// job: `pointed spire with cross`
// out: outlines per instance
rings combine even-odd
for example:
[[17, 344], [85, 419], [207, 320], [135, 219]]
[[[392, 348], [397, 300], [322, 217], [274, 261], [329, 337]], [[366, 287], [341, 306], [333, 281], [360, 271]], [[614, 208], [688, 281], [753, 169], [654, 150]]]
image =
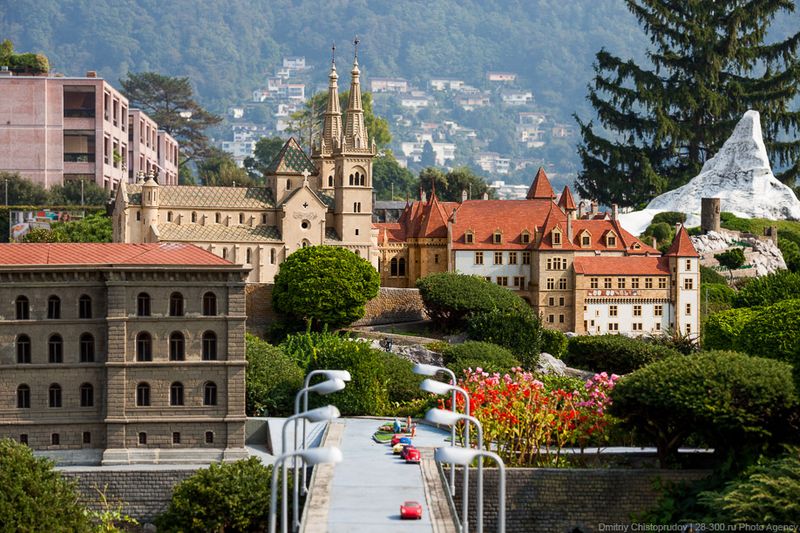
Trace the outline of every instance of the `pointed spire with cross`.
[[311, 174], [308, 169], [304, 169], [302, 173], [303, 177], [304, 177], [303, 186], [308, 186], [308, 179]]

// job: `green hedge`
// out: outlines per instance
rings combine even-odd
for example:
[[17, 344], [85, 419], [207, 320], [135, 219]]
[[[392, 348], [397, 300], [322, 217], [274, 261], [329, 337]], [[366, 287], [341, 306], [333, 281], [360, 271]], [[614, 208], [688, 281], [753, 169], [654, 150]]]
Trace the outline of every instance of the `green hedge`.
[[428, 275], [416, 282], [428, 315], [441, 327], [452, 329], [458, 329], [466, 327], [466, 319], [471, 315], [490, 311], [494, 309], [522, 311], [529, 308], [526, 302], [510, 290], [487, 281], [483, 278], [449, 272]]
[[734, 307], [751, 307], [771, 305], [783, 300], [796, 298], [800, 298], [800, 273], [791, 272], [786, 270], [781, 270], [769, 275], [750, 280], [742, 289], [737, 292], [732, 301]]
[[509, 310], [493, 309], [493, 310], [473, 315], [468, 320], [468, 325], [467, 329], [470, 339], [492, 343], [506, 348], [520, 360], [526, 369], [536, 369], [541, 351], [542, 335], [541, 322], [531, 309], [517, 310]]
[[701, 284], [722, 284], [727, 285], [728, 279], [712, 268], [700, 265]]
[[542, 331], [542, 342], [541, 351], [548, 353], [553, 356], [560, 359], [563, 358], [566, 353], [569, 340], [565, 334], [555, 329], [543, 328]]
[[771, 306], [764, 308], [745, 324], [737, 338], [737, 346], [744, 351], [751, 354], [785, 361], [793, 365], [800, 384], [800, 299], [783, 301]]
[[304, 373], [297, 363], [280, 349], [248, 333], [246, 337], [246, 354], [248, 365], [246, 371], [246, 411], [248, 416], [287, 416], [293, 414], [294, 408], [294, 399], [297, 392], [302, 386], [304, 378]]
[[511, 368], [519, 366], [519, 362], [510, 351], [500, 346], [488, 342], [468, 341], [461, 344], [451, 345], [444, 350], [442, 354], [445, 365], [459, 375], [467, 368], [480, 368], [488, 372], [498, 372], [503, 373], [508, 372]]
[[624, 427], [634, 430], [658, 447], [659, 457], [664, 467], [680, 445], [691, 435], [697, 435], [720, 455], [747, 449], [751, 445], [767, 442], [777, 436], [785, 437], [786, 422], [798, 406], [790, 366], [782, 362], [725, 351], [712, 351], [685, 356], [673, 356], [653, 363], [621, 379], [612, 392], [613, 402], [608, 412], [621, 420]]
[[569, 339], [566, 355], [564, 361], [572, 367], [597, 372], [605, 371], [611, 373], [626, 374], [660, 359], [679, 354], [676, 350], [641, 340], [618, 335], [600, 335], [598, 336], [578, 336]]
[[706, 320], [703, 329], [703, 348], [709, 350], [733, 350], [739, 348], [738, 337], [741, 332], [749, 321], [759, 314], [759, 309], [742, 308], [723, 311], [710, 315]]

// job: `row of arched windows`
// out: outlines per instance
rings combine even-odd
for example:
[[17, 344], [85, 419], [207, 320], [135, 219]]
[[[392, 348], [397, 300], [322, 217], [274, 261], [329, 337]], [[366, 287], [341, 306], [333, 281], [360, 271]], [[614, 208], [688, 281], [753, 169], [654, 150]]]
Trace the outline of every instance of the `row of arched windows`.
[[[30, 364], [32, 361], [32, 342], [29, 336], [25, 334], [19, 334], [16, 339], [17, 364]], [[93, 335], [89, 333], [85, 333], [80, 336], [79, 345], [80, 363], [90, 363], [95, 361], [95, 343]], [[59, 334], [54, 334], [49, 337], [47, 342], [48, 350], [48, 363], [63, 363], [63, 357], [64, 351], [62, 338]]]
[[401, 258], [393, 257], [390, 262], [390, 276], [395, 277], [402, 277], [406, 276], [406, 259], [402, 257]]
[[[15, 301], [16, 320], [30, 320], [30, 302], [27, 297], [22, 295], [17, 297]], [[90, 296], [84, 294], [79, 297], [78, 302], [78, 317], [81, 319], [90, 319], [93, 317], [92, 308], [92, 300]], [[61, 319], [61, 300], [58, 296], [52, 295], [48, 297], [47, 306], [47, 319]]]
[[[222, 224], [222, 214], [219, 212], [215, 212], [215, 224]], [[166, 218], [167, 222], [173, 222], [174, 216], [172, 211], [167, 211]], [[197, 212], [192, 212], [190, 216], [192, 223], [197, 223], [198, 217]], [[245, 224], [245, 213], [239, 213], [239, 224]], [[261, 220], [261, 224], [267, 224], [267, 215], [262, 213]]]
[[364, 174], [359, 172], [354, 173], [349, 175], [349, 185], [354, 186], [364, 186], [366, 183], [366, 179]]
[[[169, 316], [184, 316], [185, 312], [185, 299], [180, 292], [172, 292], [169, 298]], [[216, 295], [212, 292], [206, 292], [202, 298], [202, 314], [205, 316], [217, 316], [217, 300]], [[137, 295], [137, 316], [151, 316], [151, 298], [148, 293], [142, 292]]]
[[[136, 389], [136, 405], [140, 407], [146, 407], [151, 406], [151, 388], [149, 383], [138, 383]], [[183, 406], [185, 401], [184, 394], [184, 385], [179, 382], [173, 382], [170, 386], [169, 405], [174, 406]], [[203, 405], [208, 406], [213, 406], [217, 405], [217, 385], [213, 382], [206, 382], [203, 386]]]
[[[79, 386], [80, 407], [94, 407], [95, 403], [94, 398], [94, 388], [92, 384], [88, 383], [84, 383]], [[24, 409], [31, 408], [31, 387], [26, 384], [22, 384], [17, 387], [17, 408]], [[59, 384], [55, 383], [49, 386], [48, 391], [48, 407], [53, 408], [58, 408], [62, 407], [62, 388]]]
[[[147, 332], [139, 332], [136, 338], [136, 360], [142, 362], [148, 362], [153, 360], [153, 340], [151, 334]], [[169, 337], [169, 360], [174, 361], [181, 361], [185, 360], [185, 338], [182, 332], [172, 332]], [[218, 355], [217, 342], [217, 335], [212, 331], [205, 331], [202, 337], [202, 360], [209, 361], [216, 360]]]

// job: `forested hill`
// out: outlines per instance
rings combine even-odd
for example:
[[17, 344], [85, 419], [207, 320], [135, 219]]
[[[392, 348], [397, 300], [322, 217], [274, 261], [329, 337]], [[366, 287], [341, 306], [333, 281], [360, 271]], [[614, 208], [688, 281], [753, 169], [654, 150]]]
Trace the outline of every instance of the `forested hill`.
[[[327, 60], [331, 41], [337, 41], [342, 62], [351, 57], [352, 47], [346, 42], [358, 33], [361, 40], [360, 59], [366, 76], [400, 76], [421, 82], [432, 76], [464, 77], [468, 83], [478, 83], [488, 70], [508, 70], [521, 74], [521, 85], [532, 88], [538, 103], [566, 117], [575, 110], [586, 110], [585, 95], [594, 55], [602, 46], [623, 57], [641, 58], [647, 43], [643, 33], [621, 0], [346, 0], [72, 0], [66, 3], [49, 0], [0, 0], [0, 38], [10, 38], [18, 51], [45, 52], [55, 70], [68, 75], [81, 75], [87, 70], [96, 70], [114, 83], [128, 71], [155, 70], [168, 75], [189, 75], [199, 92], [202, 102], [215, 110], [245, 97], [276, 67], [282, 55], [305, 55], [313, 65]], [[775, 33], [783, 35], [800, 24], [800, 15], [796, 13], [775, 22]]]

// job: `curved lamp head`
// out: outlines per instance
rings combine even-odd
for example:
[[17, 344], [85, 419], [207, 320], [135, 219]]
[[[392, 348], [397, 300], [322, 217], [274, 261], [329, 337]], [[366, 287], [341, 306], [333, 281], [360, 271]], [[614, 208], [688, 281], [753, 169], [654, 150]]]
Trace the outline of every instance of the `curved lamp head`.
[[425, 415], [425, 419], [430, 422], [436, 424], [448, 426], [456, 425], [459, 421], [467, 419], [466, 416], [452, 412], [452, 411], [434, 408], [427, 411]]
[[338, 408], [332, 405], [328, 405], [310, 410], [302, 413], [302, 417], [312, 423], [332, 420], [340, 417], [340, 412]]
[[333, 393], [344, 389], [346, 385], [342, 379], [337, 378], [333, 378], [311, 386], [306, 389], [310, 392], [315, 392], [321, 395], [325, 395]]
[[348, 382], [352, 380], [351, 375], [349, 371], [345, 370], [323, 370], [320, 372], [329, 379], [339, 379], [343, 381]]
[[413, 368], [413, 372], [416, 374], [426, 376], [435, 376], [443, 368], [433, 365], [421, 363], [416, 363]]
[[434, 452], [434, 459], [438, 462], [461, 465], [469, 465], [482, 452], [468, 448], [456, 447], [437, 447]]
[[430, 379], [424, 379], [420, 385], [420, 389], [427, 392], [439, 395], [444, 395], [448, 394], [453, 390], [453, 386], [442, 382]]
[[338, 447], [319, 447], [317, 448], [312, 448], [297, 453], [307, 464], [312, 465], [323, 463], [338, 463], [342, 462], [343, 458], [341, 451]]

